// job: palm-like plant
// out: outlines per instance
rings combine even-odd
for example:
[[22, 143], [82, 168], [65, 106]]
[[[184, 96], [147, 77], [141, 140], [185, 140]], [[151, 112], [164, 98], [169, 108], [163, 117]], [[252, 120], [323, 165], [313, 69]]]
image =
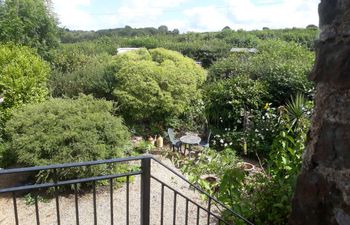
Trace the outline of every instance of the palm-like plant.
[[298, 93], [298, 94], [287, 103], [285, 108], [291, 122], [291, 128], [294, 128], [299, 122], [301, 120], [305, 117], [305, 109], [306, 101], [303, 94]]

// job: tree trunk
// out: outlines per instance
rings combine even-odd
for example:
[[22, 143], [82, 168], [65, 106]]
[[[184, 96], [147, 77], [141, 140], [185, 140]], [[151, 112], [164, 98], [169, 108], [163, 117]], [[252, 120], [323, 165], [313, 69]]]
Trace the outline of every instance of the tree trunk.
[[302, 171], [298, 178], [294, 196], [292, 213], [289, 220], [289, 225], [350, 225], [350, 0], [322, 0], [319, 6], [320, 24], [321, 33], [320, 38], [316, 45], [316, 62], [309, 79], [316, 82], [315, 110], [306, 151], [304, 154]]

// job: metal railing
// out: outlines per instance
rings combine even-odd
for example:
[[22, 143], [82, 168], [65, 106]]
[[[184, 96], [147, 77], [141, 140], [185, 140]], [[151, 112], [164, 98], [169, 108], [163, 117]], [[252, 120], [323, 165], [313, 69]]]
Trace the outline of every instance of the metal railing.
[[[0, 180], [2, 175], [26, 173], [46, 171], [50, 170], [56, 172], [63, 169], [86, 167], [100, 165], [108, 165], [116, 163], [124, 163], [134, 161], [140, 161], [141, 163], [139, 170], [125, 173], [105, 175], [61, 181], [59, 180], [49, 183], [24, 185], [20, 186], [4, 188], [0, 189], [0, 194], [8, 193], [12, 195], [14, 215], [13, 219], [16, 225], [19, 225], [19, 213], [17, 200], [21, 193], [29, 193], [50, 188], [53, 188], [56, 210], [56, 220], [58, 225], [61, 225], [61, 214], [58, 188], [62, 186], [70, 185], [74, 186], [75, 222], [77, 225], [81, 224], [79, 212], [78, 189], [78, 185], [89, 182], [92, 183], [93, 225], [98, 225], [96, 194], [96, 182], [101, 181], [109, 181], [109, 191], [110, 201], [109, 206], [110, 224], [115, 224], [114, 207], [113, 193], [114, 191], [114, 184], [113, 179], [126, 178], [126, 224], [130, 225], [130, 178], [136, 176], [141, 176], [140, 203], [140, 225], [150, 225], [151, 185], [152, 180], [161, 184], [161, 193], [160, 218], [157, 218], [160, 225], [164, 225], [164, 198], [165, 188], [173, 192], [173, 217], [171, 222], [167, 221], [167, 224], [177, 225], [176, 216], [178, 204], [177, 200], [181, 197], [185, 200], [185, 225], [189, 225], [189, 204], [197, 208], [196, 213], [196, 224], [199, 225], [199, 215], [201, 211], [206, 213], [207, 215], [205, 224], [209, 225], [211, 222], [211, 218], [214, 218], [218, 224], [224, 224], [229, 225], [233, 222], [228, 222], [218, 214], [213, 212], [212, 208], [213, 204], [217, 205], [227, 212], [238, 218], [247, 224], [252, 225], [254, 224], [222, 203], [218, 200], [187, 180], [186, 178], [157, 159], [150, 155], [144, 155], [142, 156], [94, 161], [35, 167], [0, 170]], [[186, 183], [191, 187], [207, 197], [207, 206], [205, 207], [184, 195], [160, 179], [152, 175], [151, 170], [151, 162], [152, 160], [168, 170]], [[36, 224], [40, 225], [40, 211], [38, 205], [38, 197], [35, 193], [34, 198], [35, 216]]]

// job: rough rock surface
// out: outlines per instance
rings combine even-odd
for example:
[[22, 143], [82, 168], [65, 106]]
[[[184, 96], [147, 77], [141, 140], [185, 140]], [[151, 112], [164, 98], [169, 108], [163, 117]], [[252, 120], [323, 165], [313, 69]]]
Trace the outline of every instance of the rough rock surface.
[[350, 0], [322, 0], [319, 7], [321, 35], [317, 45], [316, 62], [313, 70], [309, 78], [317, 83], [314, 114], [306, 152], [305, 151], [302, 171], [298, 178], [297, 185], [293, 201], [293, 210], [289, 221], [289, 225], [350, 225], [350, 219]]

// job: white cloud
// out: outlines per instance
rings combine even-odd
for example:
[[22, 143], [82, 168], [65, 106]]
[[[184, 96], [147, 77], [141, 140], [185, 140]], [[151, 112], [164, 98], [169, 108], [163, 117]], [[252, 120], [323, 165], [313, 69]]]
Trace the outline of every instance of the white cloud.
[[94, 20], [93, 21], [93, 17], [79, 7], [84, 6], [88, 6], [92, 3], [91, 2], [90, 0], [54, 0], [53, 2], [54, 6], [54, 10], [57, 15], [58, 15], [60, 24], [62, 26], [67, 27], [71, 29], [81, 30], [86, 29], [92, 25]]
[[186, 30], [197, 31], [202, 31], [206, 30], [206, 31], [210, 30], [211, 31], [220, 29], [230, 23], [230, 21], [228, 17], [225, 13], [222, 8], [218, 8], [214, 6], [208, 6], [204, 7], [197, 7], [183, 11], [186, 16], [185, 20], [187, 20], [189, 25]]
[[184, 10], [184, 17], [171, 25], [178, 24], [178, 28], [182, 31], [214, 31], [221, 30], [224, 26], [229, 26], [233, 29], [246, 29], [244, 30], [261, 29], [264, 27], [275, 28], [305, 27], [310, 24], [318, 25], [318, 19], [317, 6], [320, 0], [287, 0], [275, 2], [277, 0], [262, 0], [253, 2], [252, 0], [225, 0], [227, 7], [222, 7], [214, 5], [202, 7], [196, 7]]
[[163, 17], [168, 11], [172, 9], [189, 0], [164, 0], [160, 1], [148, 0], [125, 0], [116, 12], [116, 15], [112, 18], [115, 22], [114, 27], [121, 27], [127, 25], [134, 27], [138, 27], [157, 26], [166, 24], [164, 21]]
[[186, 31], [187, 31], [190, 26], [187, 20], [177, 19], [171, 19], [173, 20], [169, 20], [163, 21], [163, 25], [164, 23], [168, 28], [170, 30], [179, 29], [181, 32]]
[[239, 2], [235, 0], [226, 0], [229, 5], [230, 17], [238, 24], [233, 27], [237, 27], [237, 25], [244, 26], [240, 28], [253, 29], [260, 29], [265, 26], [266, 27], [274, 28], [297, 27], [304, 27], [310, 24], [317, 24], [318, 22], [317, 4], [321, 1], [319, 0], [285, 0], [278, 4], [258, 5], [253, 4], [251, 0], [240, 0]]
[[293, 27], [304, 27], [310, 24], [317, 24], [318, 20], [317, 5], [321, 0], [226, 0], [218, 1], [214, 4], [205, 6], [198, 6], [186, 9], [181, 8], [188, 2], [198, 2], [193, 0], [118, 0], [115, 9], [111, 9], [107, 12], [101, 12], [101, 14], [90, 14], [83, 9], [89, 6], [92, 7], [91, 0], [54, 0], [54, 8], [60, 19], [61, 25], [73, 29], [85, 29], [85, 30], [121, 27], [128, 25], [135, 27], [140, 27], [166, 25], [171, 29], [178, 28], [181, 32], [192, 31], [210, 31], [221, 30], [224, 26], [229, 26], [234, 29], [260, 29], [263, 27], [278, 28]]

